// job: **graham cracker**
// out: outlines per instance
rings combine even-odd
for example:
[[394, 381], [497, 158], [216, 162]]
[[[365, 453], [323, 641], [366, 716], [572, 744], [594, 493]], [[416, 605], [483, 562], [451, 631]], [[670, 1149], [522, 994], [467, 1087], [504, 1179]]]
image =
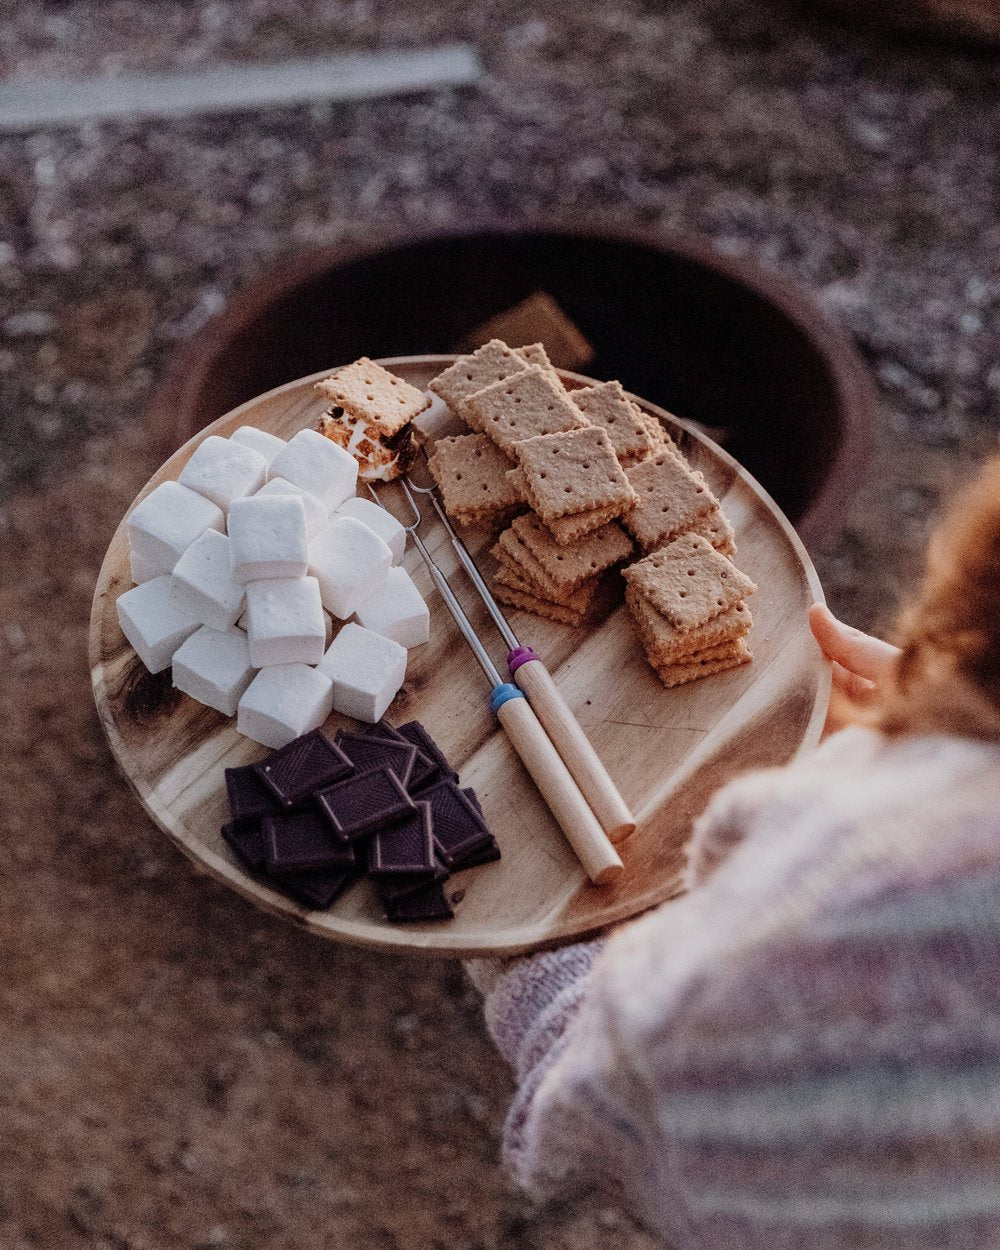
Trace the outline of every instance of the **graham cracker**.
[[511, 528], [503, 531], [490, 552], [498, 562], [532, 583], [543, 597], [557, 600], [566, 592], [566, 588], [553, 580], [531, 552]]
[[650, 456], [658, 454], [664, 450], [671, 450], [680, 456], [679, 449], [661, 422], [653, 415], [640, 408], [639, 415], [650, 438], [652, 445], [651, 451], [643, 458], [647, 460]]
[[622, 515], [620, 505], [612, 505], [574, 514], [544, 523], [556, 542], [561, 545], [572, 544]]
[[692, 471], [680, 457], [666, 449], [628, 469], [626, 475], [638, 498], [638, 502], [625, 517], [624, 524], [647, 552], [663, 546], [672, 537], [689, 528], [696, 519], [718, 507], [718, 502], [700, 473]]
[[515, 536], [557, 587], [568, 590], [628, 557], [632, 550], [632, 543], [620, 525], [614, 522], [605, 525], [569, 545], [557, 544], [546, 526], [531, 512], [514, 519], [511, 527]]
[[503, 585], [494, 580], [492, 590], [495, 598], [501, 603], [530, 612], [543, 618], [575, 627], [580, 625], [584, 618], [584, 614], [560, 604], [543, 599], [529, 593]]
[[584, 614], [591, 607], [597, 588], [597, 577], [581, 584], [568, 594], [552, 596], [517, 569], [504, 562], [499, 562], [494, 575], [494, 580], [510, 589], [514, 589]]
[[584, 427], [589, 423], [542, 368], [532, 365], [476, 392], [459, 403], [458, 413], [471, 425], [489, 435], [504, 451], [513, 456], [513, 448], [519, 442], [536, 436], [564, 432]]
[[704, 624], [688, 630], [681, 630], [643, 598], [633, 586], [628, 586], [625, 593], [625, 601], [631, 613], [642, 644], [651, 663], [672, 663], [693, 652], [729, 643], [749, 632], [752, 625], [752, 617], [745, 603], [741, 601]]
[[545, 348], [541, 341], [521, 347], [515, 348], [515, 353], [523, 359], [528, 365], [535, 365], [543, 369], [560, 388], [565, 391], [561, 378], [550, 360]]
[[722, 554], [730, 558], [736, 554], [735, 532], [721, 509], [717, 508], [695, 520], [686, 532], [703, 536]]
[[522, 470], [519, 465], [507, 470], [506, 477], [510, 491], [517, 496], [521, 502], [528, 503], [527, 486], [523, 470]]
[[743, 639], [738, 639], [727, 653], [725, 648], [718, 648], [716, 655], [712, 658], [706, 651], [699, 659], [690, 658], [683, 662], [663, 665], [655, 664], [651, 665], [665, 687], [672, 688], [696, 680], [736, 668], [751, 661], [752, 654]]
[[500, 339], [513, 344], [532, 343], [539, 339], [546, 344], [548, 354], [558, 367], [573, 370], [589, 362], [594, 357], [594, 350], [577, 327], [547, 292], [536, 291], [516, 305], [481, 324], [462, 339], [455, 350], [467, 352], [489, 339]]
[[481, 528], [486, 536], [494, 533], [500, 528], [507, 525], [518, 513], [518, 507], [524, 505], [515, 505], [498, 509], [488, 509], [457, 511], [451, 514], [451, 521], [463, 527], [474, 527]]
[[650, 454], [659, 443], [647, 427], [643, 412], [627, 396], [620, 381], [614, 380], [571, 391], [569, 396], [592, 424], [605, 430], [620, 464], [624, 467], [638, 462]]
[[625, 569], [624, 576], [629, 586], [680, 629], [691, 629], [712, 619], [755, 591], [756, 585], [700, 535], [685, 534], [670, 544]]
[[548, 521], [617, 504], [620, 512], [636, 504], [636, 495], [617, 459], [606, 430], [593, 427], [540, 436], [519, 442], [514, 446], [518, 461], [525, 475], [528, 498], [534, 509], [544, 520]]
[[[470, 395], [527, 368], [526, 362], [501, 340], [491, 339], [469, 355], [463, 356], [429, 383], [429, 388], [437, 394], [458, 414], [461, 402]], [[475, 430], [481, 427], [469, 421]]]
[[508, 483], [507, 473], [511, 463], [484, 434], [474, 433], [438, 439], [428, 460], [430, 471], [441, 493], [445, 509], [449, 515], [458, 517], [468, 524], [473, 516], [484, 520], [494, 515], [506, 512], [522, 502]]
[[316, 384], [316, 390], [352, 416], [365, 422], [383, 436], [391, 437], [431, 404], [430, 398], [422, 391], [365, 357], [361, 357], [356, 361], [337, 370], [329, 377]]

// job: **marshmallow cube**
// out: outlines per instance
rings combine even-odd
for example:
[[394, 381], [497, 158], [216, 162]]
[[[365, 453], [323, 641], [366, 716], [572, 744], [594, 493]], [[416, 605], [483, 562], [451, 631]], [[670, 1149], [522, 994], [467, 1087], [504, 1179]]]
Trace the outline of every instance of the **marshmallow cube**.
[[170, 573], [184, 551], [208, 529], [224, 531], [225, 519], [219, 507], [199, 494], [174, 481], [165, 481], [158, 486], [137, 505], [127, 520], [126, 527], [130, 545], [134, 579], [139, 582]]
[[116, 605], [120, 625], [125, 636], [147, 669], [153, 674], [168, 668], [174, 653], [199, 627], [199, 622], [174, 602], [171, 592], [171, 577], [164, 575], [139, 585], [119, 596]]
[[342, 628], [321, 661], [318, 670], [333, 682], [333, 707], [337, 711], [360, 720], [375, 723], [382, 717], [404, 681], [407, 653], [400, 644], [351, 622]]
[[237, 718], [237, 731], [268, 748], [279, 749], [301, 735], [322, 725], [331, 712], [333, 692], [330, 680], [316, 669], [301, 663], [290, 663], [261, 669], [240, 700]]
[[130, 568], [132, 582], [137, 586], [163, 575], [162, 565], [153, 560], [147, 560], [139, 550], [130, 550]]
[[386, 543], [364, 524], [350, 517], [337, 517], [309, 543], [309, 573], [318, 579], [324, 607], [334, 616], [344, 619], [352, 615], [361, 603], [381, 587], [391, 566], [392, 554]]
[[352, 497], [340, 505], [335, 514], [337, 516], [349, 516], [363, 523], [383, 540], [389, 547], [392, 554], [394, 566], [400, 564], [404, 556], [406, 540], [406, 531], [391, 513], [371, 500], [360, 497]]
[[363, 601], [356, 611], [357, 620], [365, 628], [392, 640], [407, 648], [426, 643], [429, 638], [429, 611], [421, 595], [407, 573], [402, 568], [391, 568], [382, 587]]
[[254, 449], [218, 436], [212, 435], [205, 439], [196, 449], [178, 477], [178, 482], [204, 496], [225, 511], [235, 499], [253, 494], [264, 483], [267, 473], [268, 463], [264, 456]]
[[[325, 609], [323, 610], [324, 630], [324, 652], [330, 645], [334, 635], [333, 619]], [[238, 627], [246, 631], [248, 624], [248, 617], [245, 609], [242, 615], [237, 622]]]
[[305, 429], [294, 436], [270, 464], [269, 476], [283, 478], [304, 489], [318, 499], [328, 509], [335, 509], [356, 491], [358, 464], [354, 457], [337, 444], [316, 431]]
[[171, 588], [174, 602], [201, 624], [222, 632], [233, 626], [243, 609], [245, 587], [232, 579], [230, 568], [230, 540], [215, 530], [208, 530], [183, 553], [175, 566], [171, 578]]
[[183, 643], [173, 657], [173, 685], [199, 702], [230, 716], [234, 715], [241, 697], [254, 677], [246, 635], [237, 627], [221, 632], [203, 625]]
[[323, 658], [326, 642], [326, 625], [317, 580], [311, 577], [270, 579], [252, 582], [247, 585], [247, 633], [251, 661], [254, 667], [261, 668], [298, 662], [315, 665]]
[[297, 578], [307, 574], [308, 554], [304, 507], [301, 499], [292, 495], [256, 496], [234, 500], [230, 508], [228, 524], [232, 575], [236, 581], [243, 583], [269, 578]]
[[285, 440], [253, 426], [241, 426], [230, 437], [230, 441], [235, 442], [259, 452], [269, 464], [274, 457], [286, 444]]
[[255, 498], [279, 495], [290, 495], [299, 497], [302, 501], [305, 512], [306, 530], [307, 537], [311, 538], [328, 524], [329, 516], [327, 510], [318, 500], [307, 491], [282, 478], [272, 477], [257, 493]]

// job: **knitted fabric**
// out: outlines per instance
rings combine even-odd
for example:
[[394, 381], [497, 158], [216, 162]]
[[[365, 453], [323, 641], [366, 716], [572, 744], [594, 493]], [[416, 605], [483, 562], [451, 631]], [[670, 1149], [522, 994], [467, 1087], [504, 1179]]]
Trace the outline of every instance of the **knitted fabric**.
[[506, 1161], [520, 1183], [541, 1199], [583, 1186], [607, 1189], [678, 1250], [857, 1250], [976, 1250], [1000, 1245], [1000, 745], [936, 737], [891, 741], [853, 727], [786, 769], [748, 775], [720, 791], [696, 826], [690, 849], [688, 893], [599, 942], [470, 970], [485, 993], [486, 1022], [519, 1082], [505, 1137]]

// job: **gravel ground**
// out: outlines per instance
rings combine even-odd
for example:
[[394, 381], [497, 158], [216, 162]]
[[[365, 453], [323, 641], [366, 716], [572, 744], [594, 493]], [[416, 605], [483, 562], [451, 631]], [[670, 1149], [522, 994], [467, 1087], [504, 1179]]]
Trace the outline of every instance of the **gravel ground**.
[[813, 551], [834, 607], [860, 626], [883, 626], [912, 576], [940, 496], [995, 444], [1000, 392], [998, 155], [1000, 67], [986, 54], [890, 40], [751, 1], [489, 4], [265, 0], [159, 3], [21, 0], [0, 22], [0, 73], [45, 78], [471, 40], [489, 72], [481, 88], [396, 100], [167, 123], [105, 124], [0, 139], [0, 523], [7, 569], [0, 590], [0, 645], [9, 677], [0, 694], [8, 745], [0, 769], [11, 871], [0, 921], [6, 963], [0, 1017], [0, 1244], [7, 1248], [315, 1248], [651, 1247], [622, 1214], [595, 1199], [537, 1212], [507, 1186], [495, 1162], [509, 1082], [483, 1034], [476, 1003], [454, 966], [385, 959], [324, 944], [275, 922], [196, 874], [144, 820], [113, 766], [91, 706], [84, 659], [86, 618], [96, 570], [115, 523], [154, 466], [139, 417], [171, 352], [263, 267], [298, 249], [358, 237], [373, 227], [459, 223], [474, 214], [615, 221], [693, 233], [799, 281], [851, 334], [873, 367], [883, 402], [871, 459], [843, 525]]

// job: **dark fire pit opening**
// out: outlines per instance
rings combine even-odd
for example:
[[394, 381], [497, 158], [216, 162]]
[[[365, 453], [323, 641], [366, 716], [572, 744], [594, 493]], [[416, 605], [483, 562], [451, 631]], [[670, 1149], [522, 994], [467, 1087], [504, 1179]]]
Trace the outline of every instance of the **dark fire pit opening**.
[[448, 352], [475, 327], [540, 290], [549, 293], [596, 350], [585, 372], [597, 378], [619, 377], [626, 388], [704, 426], [765, 485], [792, 520], [810, 537], [837, 520], [852, 489], [873, 402], [865, 368], [848, 339], [805, 298], [776, 278], [690, 242], [632, 235], [616, 237], [551, 231], [487, 231], [302, 255], [245, 290], [182, 351], [150, 416], [153, 434], [167, 452], [237, 404], [290, 380], [367, 355], [374, 357]]

